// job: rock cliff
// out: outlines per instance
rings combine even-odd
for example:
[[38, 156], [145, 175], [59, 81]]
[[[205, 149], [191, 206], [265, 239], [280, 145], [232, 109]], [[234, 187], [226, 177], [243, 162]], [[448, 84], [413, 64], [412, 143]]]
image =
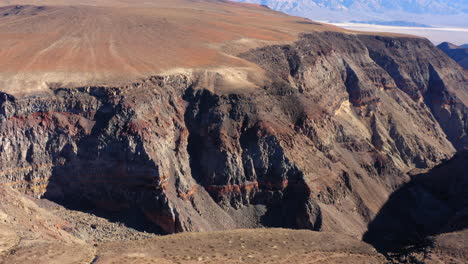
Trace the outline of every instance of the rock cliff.
[[295, 43], [266, 46], [240, 53], [239, 57], [262, 67], [267, 78], [259, 88], [217, 90], [216, 85], [223, 77], [218, 73], [192, 73], [155, 76], [121, 86], [64, 87], [59, 84], [49, 86], [50, 93], [26, 96], [17, 96], [1, 92], [0, 97], [0, 181], [27, 193], [57, 201], [71, 208], [94, 211], [100, 214], [113, 213], [123, 222], [135, 215], [145, 219], [144, 228], [162, 233], [217, 230], [248, 227], [282, 227], [332, 231], [361, 236], [391, 192], [408, 180], [409, 170], [430, 168], [453, 156], [455, 151], [468, 147], [468, 80], [466, 72], [425, 39], [405, 37], [359, 35], [336, 32], [317, 32], [303, 35]]

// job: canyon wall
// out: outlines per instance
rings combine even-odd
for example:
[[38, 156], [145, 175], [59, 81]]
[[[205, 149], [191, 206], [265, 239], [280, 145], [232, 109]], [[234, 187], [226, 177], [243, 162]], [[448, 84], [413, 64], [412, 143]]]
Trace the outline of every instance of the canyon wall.
[[[342, 232], [360, 237], [394, 189], [409, 180], [409, 171], [430, 168], [453, 156], [456, 151], [468, 147], [468, 73], [425, 39], [358, 35], [330, 32], [303, 34], [298, 41], [289, 45], [268, 46], [242, 53], [239, 57], [259, 65], [268, 77], [261, 87], [245, 89], [212, 89], [206, 85], [206, 75], [196, 73], [155, 76], [120, 87], [103, 86], [70, 88], [52, 85], [49, 94], [19, 97], [0, 92], [0, 182], [30, 194], [57, 201], [75, 209], [117, 214], [124, 223], [130, 216], [141, 216], [158, 233], [217, 230], [247, 227], [283, 227]], [[221, 75], [214, 73], [209, 77], [214, 85]]]

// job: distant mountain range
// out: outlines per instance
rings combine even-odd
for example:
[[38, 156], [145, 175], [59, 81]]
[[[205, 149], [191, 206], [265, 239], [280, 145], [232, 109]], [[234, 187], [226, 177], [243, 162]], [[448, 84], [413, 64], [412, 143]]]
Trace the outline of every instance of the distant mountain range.
[[368, 21], [395, 21], [397, 20], [427, 24], [429, 20], [431, 25], [444, 26], [453, 26], [468, 27], [468, 0], [237, 0], [235, 1], [260, 4], [265, 5], [273, 9], [290, 14], [307, 17], [316, 20], [347, 22], [353, 20]]
[[432, 26], [424, 24], [414, 22], [402, 21], [360, 21], [352, 20], [351, 23], [365, 24], [378, 25], [391, 26], [410, 27], [414, 27], [431, 28]]

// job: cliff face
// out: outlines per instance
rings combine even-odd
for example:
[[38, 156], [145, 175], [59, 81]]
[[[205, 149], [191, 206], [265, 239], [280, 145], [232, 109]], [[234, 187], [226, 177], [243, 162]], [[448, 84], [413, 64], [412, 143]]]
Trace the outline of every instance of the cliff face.
[[[243, 53], [239, 56], [264, 68], [268, 80], [259, 89], [214, 90], [207, 86], [204, 76], [195, 73], [153, 77], [122, 87], [51, 88], [51, 94], [17, 98], [5, 93], [0, 94], [0, 181], [23, 191], [61, 202], [73, 208], [118, 214], [123, 222], [131, 215], [142, 215], [161, 233], [200, 231], [262, 226], [301, 228], [342, 232], [360, 236], [392, 191], [407, 179], [407, 171], [417, 168], [429, 168], [452, 156], [456, 149], [467, 147], [468, 115], [468, 78], [462, 69], [426, 40], [411, 38], [380, 37], [327, 32], [304, 35], [294, 44], [263, 47]], [[215, 84], [218, 77], [215, 73], [211, 78]]]

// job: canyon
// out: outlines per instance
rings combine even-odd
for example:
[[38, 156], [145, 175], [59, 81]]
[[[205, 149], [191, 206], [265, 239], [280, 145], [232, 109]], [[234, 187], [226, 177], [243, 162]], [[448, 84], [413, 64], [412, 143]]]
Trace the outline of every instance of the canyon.
[[[343, 241], [337, 246], [329, 246], [341, 259], [352, 243], [359, 243], [350, 252], [370, 258], [361, 263], [383, 263], [384, 257], [359, 239], [371, 244], [388, 258], [396, 259], [392, 255], [427, 238], [434, 242], [428, 254], [410, 251], [403, 259], [449, 259], [463, 263], [468, 249], [456, 247], [466, 241], [466, 149], [468, 145], [468, 72], [426, 39], [398, 34], [354, 32], [300, 18], [292, 17], [259, 6], [220, 1], [108, 1], [98, 4], [85, 0], [82, 6], [68, 6], [66, 1], [46, 1], [43, 6], [21, 5], [2, 7], [0, 22], [0, 46], [6, 47], [0, 68], [0, 181], [4, 197], [2, 201], [4, 221], [8, 226], [26, 226], [24, 231], [4, 237], [22, 237], [31, 229], [22, 213], [6, 207], [16, 199], [24, 200], [47, 220], [40, 223], [53, 233], [41, 235], [46, 242], [63, 240], [84, 247], [80, 262], [111, 263], [105, 256], [97, 259], [94, 251], [118, 253], [121, 247], [138, 248], [138, 242], [105, 242], [92, 248], [90, 239], [76, 237], [64, 220], [54, 225], [48, 209], [35, 207], [48, 199], [70, 211], [80, 211], [126, 226], [122, 234], [146, 242], [154, 234], [193, 233], [166, 237], [179, 241], [198, 235], [217, 241], [228, 235], [254, 237], [255, 233], [290, 240], [297, 235], [300, 239], [319, 241], [328, 234], [330, 241]], [[403, 213], [393, 213], [402, 207], [405, 213], [420, 215], [407, 223]], [[140, 255], [141, 262], [162, 256]], [[310, 253], [312, 259], [321, 259], [321, 253]], [[1, 260], [15, 257], [11, 250]], [[294, 250], [308, 250], [297, 243]], [[29, 28], [32, 24], [38, 29], [34, 35]], [[32, 1], [16, 1], [22, 4], [36, 4]], [[408, 196], [414, 197], [414, 205], [407, 201]], [[309, 247], [312, 252], [319, 252], [320, 248]], [[393, 229], [394, 238], [385, 234]], [[52, 43], [45, 50], [42, 43]], [[302, 229], [296, 231], [275, 228]]]

